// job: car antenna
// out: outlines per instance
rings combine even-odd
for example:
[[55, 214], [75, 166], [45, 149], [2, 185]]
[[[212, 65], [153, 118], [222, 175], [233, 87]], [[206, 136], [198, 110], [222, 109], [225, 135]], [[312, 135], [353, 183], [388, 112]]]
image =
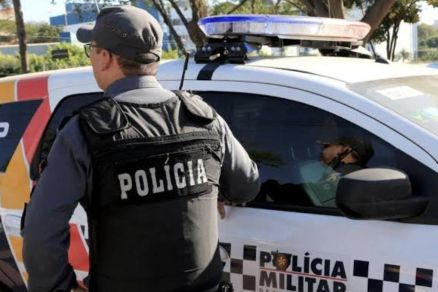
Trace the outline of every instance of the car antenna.
[[183, 53], [185, 57], [184, 66], [183, 65], [183, 70], [180, 83], [179, 90], [182, 90], [185, 78], [185, 74], [187, 70], [188, 66], [188, 64], [190, 57], [190, 53], [189, 53], [185, 50], [184, 49]]
[[375, 50], [374, 45], [371, 40], [370, 42], [369, 40], [369, 44], [371, 48], [376, 63], [389, 64], [389, 61], [384, 58], [382, 58]]

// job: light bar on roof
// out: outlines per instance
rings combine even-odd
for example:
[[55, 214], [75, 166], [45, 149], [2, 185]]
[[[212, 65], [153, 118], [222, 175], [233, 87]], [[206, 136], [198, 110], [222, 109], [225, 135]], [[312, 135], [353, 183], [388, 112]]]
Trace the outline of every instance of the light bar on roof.
[[298, 16], [259, 15], [228, 15], [224, 16], [214, 16], [203, 18], [197, 23], [201, 29], [208, 37], [219, 38], [226, 36], [242, 36], [246, 35], [273, 36], [283, 39], [306, 40], [335, 41], [346, 42], [356, 42], [362, 40], [367, 35], [370, 30], [370, 26], [366, 23], [354, 21], [349, 21], [340, 19]]

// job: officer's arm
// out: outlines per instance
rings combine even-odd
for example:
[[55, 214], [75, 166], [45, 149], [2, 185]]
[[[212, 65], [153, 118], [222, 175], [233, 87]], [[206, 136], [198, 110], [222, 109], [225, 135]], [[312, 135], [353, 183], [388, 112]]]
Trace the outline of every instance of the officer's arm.
[[257, 165], [251, 159], [246, 151], [236, 138], [233, 135], [229, 127], [223, 119], [219, 116], [219, 120], [222, 125], [223, 133], [224, 154], [223, 158], [222, 171], [220, 179], [220, 186], [222, 195], [229, 201], [237, 203], [243, 203], [252, 200], [258, 194], [260, 187], [259, 175]]
[[68, 261], [69, 233], [69, 221], [75, 208], [86, 192], [86, 187], [90, 169], [87, 149], [76, 119], [65, 127], [56, 140], [48, 158], [48, 164], [39, 180], [27, 209], [26, 219], [23, 231], [24, 244], [23, 249], [25, 266], [29, 275], [29, 291], [67, 291], [76, 286], [76, 278], [73, 270]]

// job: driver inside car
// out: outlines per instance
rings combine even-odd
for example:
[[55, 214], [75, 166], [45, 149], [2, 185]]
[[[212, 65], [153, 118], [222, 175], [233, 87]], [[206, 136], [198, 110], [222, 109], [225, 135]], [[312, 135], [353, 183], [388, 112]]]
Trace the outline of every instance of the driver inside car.
[[336, 188], [341, 177], [352, 172], [366, 168], [369, 160], [375, 154], [371, 143], [364, 138], [358, 137], [340, 136], [342, 137], [323, 139], [316, 141], [321, 145], [320, 160], [318, 163], [312, 162], [304, 164], [300, 169], [304, 182], [303, 187], [313, 204], [317, 206], [336, 207], [335, 199], [336, 197]]

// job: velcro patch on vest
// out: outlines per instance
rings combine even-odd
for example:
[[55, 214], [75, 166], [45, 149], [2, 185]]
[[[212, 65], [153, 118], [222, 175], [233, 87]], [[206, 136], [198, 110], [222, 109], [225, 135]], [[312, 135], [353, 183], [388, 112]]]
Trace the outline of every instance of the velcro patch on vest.
[[121, 203], [133, 204], [138, 204], [179, 198], [189, 196], [198, 196], [212, 192], [212, 187], [208, 182], [208, 178], [206, 168], [206, 156], [194, 153], [179, 153], [166, 155], [156, 158], [151, 158], [123, 163], [117, 163], [116, 168], [116, 173], [120, 188], [119, 193], [119, 198]]

